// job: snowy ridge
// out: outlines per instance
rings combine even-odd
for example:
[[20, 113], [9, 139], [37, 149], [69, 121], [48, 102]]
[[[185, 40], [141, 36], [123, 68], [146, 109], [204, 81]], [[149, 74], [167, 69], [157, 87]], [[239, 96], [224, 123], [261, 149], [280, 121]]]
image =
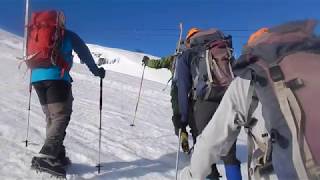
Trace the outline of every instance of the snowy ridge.
[[[138, 77], [140, 78], [142, 74], [143, 67], [141, 63], [143, 56], [147, 55], [151, 58], [158, 59], [160, 58], [151, 55], [135, 52], [128, 51], [120, 49], [104, 47], [98, 45], [88, 44], [88, 46], [95, 60], [99, 65], [99, 59], [104, 59], [109, 63], [102, 66], [107, 70], [110, 70], [115, 72], [119, 72], [125, 74]], [[169, 79], [170, 79], [171, 75], [170, 71], [166, 69], [160, 69], [158, 70], [146, 67], [145, 74], [146, 79], [166, 84]], [[80, 62], [77, 56], [74, 56], [76, 62]]]
[[[67, 154], [73, 162], [67, 171], [67, 179], [117, 180], [115, 179], [168, 180], [175, 179], [175, 159], [177, 144], [177, 138], [174, 134], [171, 119], [171, 109], [169, 88], [163, 91], [164, 84], [148, 80], [144, 80], [136, 121], [136, 127], [129, 126], [133, 118], [139, 87], [141, 73], [137, 76], [130, 76], [135, 73], [132, 69], [139, 66], [143, 54], [93, 45], [89, 45], [92, 52], [98, 51], [110, 58], [120, 58], [119, 64], [106, 64], [104, 67], [117, 69], [120, 63], [128, 66], [126, 74], [108, 71], [104, 80], [103, 95], [102, 128], [101, 173], [97, 173], [95, 166], [98, 158], [99, 94], [99, 80], [90, 73], [85, 65], [75, 63], [71, 73], [74, 80], [72, 88], [74, 97], [72, 117], [67, 132], [65, 142]], [[0, 179], [8, 180], [15, 179], [26, 179], [30, 180], [45, 179], [55, 179], [44, 173], [38, 174], [30, 169], [31, 158], [38, 153], [45, 138], [45, 124], [44, 115], [39, 104], [36, 93], [32, 91], [31, 104], [29, 139], [31, 142], [27, 148], [22, 141], [26, 139], [27, 112], [28, 98], [28, 81], [29, 74], [25, 74], [24, 68], [20, 72], [17, 68], [19, 61], [15, 57], [21, 54], [22, 39], [11, 34], [0, 30], [0, 57], [1, 61], [0, 72], [1, 83], [0, 90], [0, 150]], [[245, 135], [238, 140], [238, 151], [241, 162], [246, 162]], [[189, 158], [181, 153], [180, 169], [189, 164]], [[242, 163], [243, 176], [246, 177], [246, 163]], [[219, 163], [218, 168], [225, 178], [223, 166]], [[154, 75], [151, 70], [149, 78]]]
[[[22, 50], [21, 52], [23, 45], [23, 38], [17, 36], [9, 32], [3, 31], [5, 30], [0, 29], [0, 50], [4, 49], [7, 51], [1, 51], [1, 55], [4, 56], [10, 57], [15, 59], [17, 57], [22, 57]], [[18, 50], [20, 54], [16, 54], [16, 53]]]

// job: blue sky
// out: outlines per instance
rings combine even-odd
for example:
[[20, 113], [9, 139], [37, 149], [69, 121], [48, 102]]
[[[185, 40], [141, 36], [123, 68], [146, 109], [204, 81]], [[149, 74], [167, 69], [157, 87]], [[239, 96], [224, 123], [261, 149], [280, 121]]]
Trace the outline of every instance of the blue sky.
[[[184, 26], [184, 36], [190, 27], [196, 27], [204, 29], [214, 27], [222, 29], [225, 33], [233, 35], [235, 52], [238, 56], [242, 46], [246, 41], [249, 35], [260, 27], [269, 27], [286, 21], [310, 18], [320, 19], [320, 0], [30, 0], [31, 4], [30, 6], [31, 10], [56, 9], [62, 10], [66, 15], [68, 28], [76, 32], [88, 43], [92, 43], [110, 47], [120, 48], [134, 51], [138, 50], [158, 56], [164, 56], [173, 53], [175, 48], [179, 33], [178, 26], [179, 22], [183, 22]], [[24, 0], [0, 0], [0, 27], [16, 34], [23, 35], [24, 12]]]

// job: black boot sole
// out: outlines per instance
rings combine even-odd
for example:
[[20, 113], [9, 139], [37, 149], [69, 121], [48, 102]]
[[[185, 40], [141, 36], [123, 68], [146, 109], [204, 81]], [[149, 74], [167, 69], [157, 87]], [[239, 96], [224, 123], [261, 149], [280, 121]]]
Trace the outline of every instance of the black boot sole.
[[31, 169], [35, 170], [37, 172], [44, 172], [49, 174], [57, 178], [66, 179], [66, 175], [65, 170], [63, 167], [55, 167], [55, 170], [46, 163], [45, 162], [39, 163], [37, 160], [37, 158], [33, 158], [32, 160]]

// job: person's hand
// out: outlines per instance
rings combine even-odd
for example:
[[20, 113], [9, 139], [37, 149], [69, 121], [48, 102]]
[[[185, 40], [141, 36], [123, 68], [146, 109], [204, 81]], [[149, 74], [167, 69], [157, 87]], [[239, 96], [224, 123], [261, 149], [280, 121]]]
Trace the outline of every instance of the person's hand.
[[180, 172], [179, 180], [192, 180], [192, 176], [190, 170], [191, 169], [187, 166], [188, 167], [183, 168]]
[[105, 76], [105, 69], [103, 67], [99, 67], [101, 68], [98, 68], [98, 76], [103, 79]]
[[142, 60], [142, 63], [145, 67], [150, 59], [148, 56], [144, 56]]

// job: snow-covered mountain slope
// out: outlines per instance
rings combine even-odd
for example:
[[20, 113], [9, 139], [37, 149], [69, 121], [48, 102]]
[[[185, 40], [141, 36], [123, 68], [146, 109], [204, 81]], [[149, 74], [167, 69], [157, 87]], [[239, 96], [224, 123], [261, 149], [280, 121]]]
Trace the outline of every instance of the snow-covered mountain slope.
[[18, 57], [22, 57], [22, 52], [21, 50], [23, 46], [23, 38], [20, 37], [13, 34], [0, 29], [0, 55], [3, 57], [8, 57], [14, 59], [15, 59]]
[[[108, 70], [123, 73], [128, 75], [135, 76], [140, 78], [142, 74], [143, 67], [141, 63], [142, 59], [145, 54], [141, 53], [128, 51], [120, 49], [110, 48], [89, 44], [89, 47], [97, 63], [99, 63], [99, 59], [103, 60], [107, 63], [103, 67]], [[146, 79], [166, 84], [169, 79], [170, 79], [171, 75], [170, 71], [166, 69], [153, 69], [146, 66], [145, 75], [144, 75]], [[152, 56], [147, 54], [150, 58], [159, 59], [159, 57]], [[77, 57], [75, 59], [79, 61]]]
[[[129, 126], [133, 118], [141, 78], [111, 71], [108, 71], [104, 80], [103, 93], [101, 162], [103, 166], [99, 175], [95, 166], [98, 160], [99, 118], [99, 79], [93, 76], [83, 64], [75, 64], [71, 73], [74, 80], [73, 85], [73, 95], [75, 99], [73, 103], [73, 113], [67, 132], [65, 143], [68, 155], [73, 162], [67, 171], [67, 179], [90, 179], [112, 180], [119, 179], [164, 180], [175, 179], [175, 158], [177, 146], [177, 138], [174, 134], [171, 119], [171, 110], [169, 89], [162, 91], [164, 84], [148, 80], [144, 81], [136, 120], [135, 127]], [[38, 174], [30, 169], [31, 159], [40, 149], [45, 137], [45, 120], [35, 92], [32, 91], [29, 136], [30, 144], [27, 148], [22, 141], [26, 139], [28, 98], [28, 85], [29, 75], [25, 73], [25, 69], [18, 70], [19, 61], [15, 58], [22, 55], [22, 39], [6, 32], [0, 31], [0, 79], [1, 83], [0, 90], [0, 179], [6, 180], [17, 179], [52, 179], [46, 173]], [[126, 51], [123, 55], [121, 50], [113, 50], [113, 57], [118, 57], [123, 59], [130, 69], [132, 64], [128, 63], [132, 56], [138, 58], [131, 61], [139, 66], [138, 55]], [[244, 135], [239, 140], [238, 152], [241, 161], [245, 162], [246, 156]], [[188, 164], [189, 158], [181, 153], [180, 169]], [[218, 164], [221, 173], [225, 178], [223, 164]], [[243, 177], [246, 177], [245, 163], [242, 164]], [[99, 46], [95, 51], [99, 48], [106, 49]]]

